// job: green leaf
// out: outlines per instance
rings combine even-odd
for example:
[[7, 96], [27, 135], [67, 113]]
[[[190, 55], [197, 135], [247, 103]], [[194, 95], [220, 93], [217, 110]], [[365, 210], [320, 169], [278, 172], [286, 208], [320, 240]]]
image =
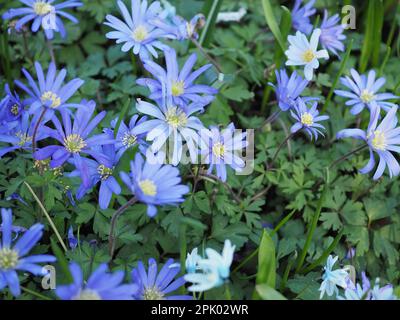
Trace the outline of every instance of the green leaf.
[[260, 285], [256, 285], [256, 290], [260, 297], [264, 300], [287, 300], [283, 295], [276, 290], [272, 288], [266, 284], [262, 284]]
[[254, 97], [254, 93], [249, 91], [245, 88], [241, 86], [235, 86], [223, 91], [222, 92], [222, 93], [227, 99], [240, 102], [251, 99]]
[[218, 14], [222, 4], [223, 0], [207, 0], [205, 4], [204, 9], [203, 11], [207, 18], [206, 23], [204, 27], [200, 37], [199, 42], [202, 46], [207, 47], [210, 42], [212, 37], [213, 31]]
[[264, 12], [264, 15], [267, 23], [270, 29], [277, 41], [283, 52], [286, 50], [286, 45], [281, 32], [279, 26], [275, 17], [273, 8], [269, 0], [261, 0]]

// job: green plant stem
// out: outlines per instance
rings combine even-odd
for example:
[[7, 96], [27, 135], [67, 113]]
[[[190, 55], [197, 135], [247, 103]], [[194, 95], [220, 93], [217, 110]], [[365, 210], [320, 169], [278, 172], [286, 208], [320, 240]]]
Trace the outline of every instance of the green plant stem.
[[44, 106], [42, 112], [40, 115], [35, 125], [32, 136], [32, 153], [34, 154], [36, 151], [36, 141], [37, 133], [41, 123], [42, 122], [47, 110]]
[[21, 286], [21, 290], [43, 300], [52, 300], [52, 299], [48, 297], [36, 292], [25, 287]]
[[191, 40], [195, 45], [200, 52], [206, 57], [206, 59], [210, 61], [218, 71], [218, 72], [223, 74], [222, 68], [221, 67], [216, 61], [216, 60], [211, 57], [205, 50], [202, 46], [196, 39], [192, 38]]
[[273, 168], [272, 167], [277, 157], [282, 149], [295, 134], [296, 133], [291, 133], [282, 141], [277, 150], [272, 158], [271, 162], [267, 165], [267, 169]]
[[55, 65], [56, 63], [56, 61], [54, 52], [54, 48], [51, 40], [46, 40], [46, 42], [49, 52], [51, 59], [51, 60]]
[[297, 257], [297, 251], [296, 251], [293, 257], [289, 258], [288, 263], [285, 269], [280, 286], [280, 291], [283, 291], [286, 287], [286, 286], [290, 272], [292, 269], [294, 263]]
[[353, 150], [341, 157], [336, 160], [329, 165], [329, 169], [330, 169], [342, 162], [346, 160], [353, 155], [362, 150], [368, 146], [367, 144], [364, 144]]
[[225, 287], [226, 300], [232, 300], [231, 292], [230, 291], [229, 284], [227, 283], [226, 282]]
[[116, 211], [114, 213], [111, 220], [111, 224], [109, 238], [109, 254], [112, 260], [114, 255], [115, 247], [115, 242], [116, 238], [115, 237], [115, 231], [116, 223], [118, 219], [122, 214], [126, 210], [132, 205], [136, 203], [137, 201], [136, 197], [132, 197], [129, 201], [122, 206]]

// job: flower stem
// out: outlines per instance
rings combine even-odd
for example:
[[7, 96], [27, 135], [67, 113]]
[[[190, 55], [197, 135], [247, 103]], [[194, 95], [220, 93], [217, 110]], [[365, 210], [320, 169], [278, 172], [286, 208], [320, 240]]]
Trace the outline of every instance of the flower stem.
[[269, 124], [273, 122], [278, 118], [282, 111], [281, 110], [277, 110], [279, 111], [276, 111], [270, 115], [262, 125], [261, 128], [262, 128]]
[[333, 168], [335, 166], [344, 161], [353, 155], [362, 150], [368, 146], [367, 144], [364, 144], [346, 154], [333, 162], [329, 165], [329, 169]]
[[41, 123], [44, 117], [47, 110], [45, 107], [42, 112], [39, 117], [39, 118], [36, 123], [34, 129], [32, 136], [32, 153], [34, 154], [36, 151], [36, 139], [38, 130]]
[[52, 299], [48, 297], [34, 291], [29, 289], [22, 286], [21, 285], [21, 290], [25, 292], [43, 300], [52, 300]]
[[290, 133], [282, 142], [279, 146], [272, 159], [272, 160], [268, 166], [267, 164], [267, 170], [271, 168], [277, 157], [280, 152], [284, 146], [284, 145], [288, 143], [288, 141], [296, 134], [294, 133]]
[[54, 50], [51, 40], [47, 40], [46, 42], [49, 52], [51, 59], [51, 60], [55, 65], [56, 63], [55, 57]]
[[192, 38], [191, 40], [195, 45], [200, 52], [211, 62], [218, 71], [218, 72], [223, 74], [223, 72], [220, 66], [216, 61], [216, 60], [211, 57], [205, 50], [202, 46], [196, 39]]
[[132, 205], [138, 201], [135, 197], [132, 197], [126, 204], [122, 206], [116, 211], [114, 213], [111, 220], [111, 225], [109, 237], [109, 254], [112, 261], [115, 249], [115, 239], [116, 241], [115, 235], [115, 231], [116, 223], [118, 219], [126, 209], [127, 209]]
[[231, 292], [230, 291], [229, 284], [227, 283], [226, 282], [225, 287], [226, 300], [232, 300]]

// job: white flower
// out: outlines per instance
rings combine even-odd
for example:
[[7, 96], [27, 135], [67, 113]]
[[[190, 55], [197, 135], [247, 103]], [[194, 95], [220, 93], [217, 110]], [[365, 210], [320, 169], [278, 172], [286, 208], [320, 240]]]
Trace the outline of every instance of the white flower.
[[328, 296], [332, 296], [335, 292], [338, 296], [338, 290], [337, 285], [345, 289], [348, 287], [348, 282], [349, 274], [347, 269], [342, 269], [332, 270], [333, 266], [338, 259], [338, 255], [334, 258], [330, 255], [328, 258], [326, 266], [324, 268], [325, 271], [322, 277], [323, 281], [320, 287], [319, 291], [321, 291], [320, 298], [321, 300], [326, 292]]
[[195, 273], [198, 268], [198, 262], [202, 259], [200, 255], [198, 255], [198, 249], [196, 248], [194, 248], [191, 253], [188, 253], [187, 256], [185, 263], [186, 271], [189, 273]]
[[295, 36], [288, 35], [288, 40], [290, 44], [289, 49], [285, 53], [288, 58], [286, 65], [291, 66], [300, 66], [304, 65], [304, 73], [307, 80], [311, 81], [313, 77], [313, 70], [319, 68], [319, 63], [318, 59], [324, 58], [325, 59], [329, 59], [329, 55], [327, 50], [321, 50], [317, 51], [318, 47], [319, 40], [321, 33], [321, 29], [315, 29], [312, 34], [309, 42], [306, 35], [298, 31], [297, 31]]

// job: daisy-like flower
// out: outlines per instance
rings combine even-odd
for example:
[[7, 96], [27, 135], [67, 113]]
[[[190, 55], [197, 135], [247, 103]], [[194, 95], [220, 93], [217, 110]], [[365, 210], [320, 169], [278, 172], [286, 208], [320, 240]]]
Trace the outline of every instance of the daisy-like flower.
[[71, 263], [69, 267], [73, 280], [72, 284], [57, 287], [56, 292], [57, 296], [63, 300], [133, 300], [133, 295], [137, 293], [138, 286], [134, 284], [122, 284], [124, 279], [125, 273], [122, 271], [117, 271], [113, 273], [107, 273], [108, 268], [106, 264], [102, 264], [94, 271], [86, 282], [83, 280], [83, 272], [79, 265], [75, 263]]
[[[15, 124], [16, 126], [18, 121], [21, 117], [24, 112], [25, 103], [21, 101], [19, 97], [16, 92], [12, 93], [7, 83], [4, 90], [6, 94], [5, 98], [0, 101], [0, 124], [8, 123], [8, 129], [10, 126], [10, 122]], [[6, 128], [2, 126], [0, 130], [0, 134]]]
[[146, 0], [132, 0], [132, 12], [130, 13], [124, 3], [119, 0], [117, 3], [122, 14], [124, 21], [121, 20], [111, 15], [107, 15], [105, 24], [116, 30], [106, 34], [107, 39], [116, 39], [118, 43], [124, 43], [122, 47], [122, 52], [127, 52], [133, 48], [133, 52], [135, 55], [139, 55], [142, 61], [150, 59], [152, 56], [157, 58], [158, 54], [155, 48], [162, 50], [166, 50], [167, 46], [161, 43], [159, 39], [167, 37], [174, 37], [169, 35], [163, 30], [155, 26], [152, 21], [157, 19], [162, 10], [159, 2], [155, 1], [149, 7]]
[[240, 157], [240, 152], [247, 147], [248, 143], [246, 140], [246, 133], [241, 132], [235, 132], [235, 128], [233, 123], [230, 123], [224, 130], [220, 131], [217, 126], [213, 126], [208, 130], [202, 130], [201, 133], [203, 143], [201, 152], [204, 158], [203, 163], [211, 164], [208, 170], [209, 175], [215, 170], [218, 177], [225, 182], [227, 178], [227, 173], [226, 166], [229, 166], [233, 169], [239, 172], [244, 168], [245, 162]]
[[89, 187], [91, 183], [87, 164], [80, 155], [85, 154], [92, 156], [97, 161], [101, 163], [109, 161], [108, 157], [94, 148], [98, 146], [115, 143], [115, 140], [105, 133], [96, 135], [90, 137], [91, 132], [96, 128], [105, 116], [107, 112], [103, 111], [91, 119], [95, 109], [95, 101], [88, 102], [82, 101], [82, 106], [77, 110], [73, 125], [71, 122], [71, 117], [67, 111], [61, 111], [62, 121], [62, 125], [56, 116], [52, 118], [55, 129], [51, 129], [43, 126], [42, 131], [46, 132], [50, 137], [60, 142], [62, 145], [50, 145], [42, 148], [35, 152], [34, 156], [36, 160], [43, 160], [51, 158], [50, 167], [54, 168], [62, 166], [68, 159], [73, 158], [73, 163], [81, 174], [82, 182], [85, 187]]
[[131, 161], [131, 171], [129, 175], [123, 171], [120, 174], [122, 180], [139, 201], [147, 204], [147, 212], [148, 216], [153, 217], [157, 214], [157, 205], [175, 205], [184, 201], [183, 195], [189, 192], [189, 188], [187, 186], [180, 184], [181, 180], [178, 169], [173, 167], [170, 165], [152, 164], [144, 161], [142, 156], [140, 154], [136, 154], [134, 161]]
[[340, 22], [340, 17], [337, 13], [331, 17], [328, 17], [328, 13], [325, 9], [322, 23], [320, 27], [321, 31], [320, 41], [322, 46], [336, 55], [338, 55], [338, 51], [344, 52], [345, 48], [343, 41], [347, 37], [343, 34], [344, 30], [344, 26]]
[[[195, 102], [204, 106], [208, 104], [214, 99], [214, 95], [219, 91], [214, 88], [206, 85], [194, 84], [198, 77], [212, 66], [210, 63], [192, 72], [191, 72], [197, 60], [197, 56], [194, 52], [188, 59], [180, 71], [179, 68], [176, 53], [174, 49], [165, 50], [166, 70], [152, 61], [145, 61], [144, 66], [156, 79], [142, 78], [137, 80], [138, 84], [149, 88], [151, 94], [149, 98], [156, 101], [161, 101], [165, 91], [167, 95], [167, 100], [172, 100], [172, 105], [183, 107], [191, 102]], [[164, 92], [164, 85], [166, 89]]]
[[204, 108], [201, 104], [193, 103], [188, 106], [181, 108], [170, 103], [165, 107], [158, 105], [158, 106], [139, 100], [136, 107], [139, 112], [143, 113], [155, 118], [144, 122], [136, 126], [131, 132], [133, 135], [137, 135], [147, 133], [146, 137], [147, 141], [152, 141], [149, 151], [153, 153], [157, 153], [167, 146], [167, 140], [169, 139], [168, 147], [170, 147], [169, 158], [172, 165], [177, 165], [181, 159], [183, 154], [183, 142], [185, 141], [188, 148], [192, 162], [196, 161], [198, 154], [198, 146], [199, 136], [197, 132], [204, 127], [200, 120], [196, 117], [192, 115]]
[[[31, 121], [28, 113], [24, 113], [21, 119], [21, 122], [18, 122], [16, 126], [12, 125], [4, 125], [4, 132], [2, 135], [0, 132], [0, 142], [11, 144], [11, 146], [4, 147], [0, 147], [0, 158], [6, 154], [13, 151], [18, 150], [32, 151], [32, 137], [35, 126], [39, 115], [35, 115]], [[49, 136], [43, 131], [39, 130], [36, 136], [36, 141], [43, 140]], [[5, 130], [6, 127], [9, 130]]]
[[323, 280], [319, 289], [320, 292], [321, 290], [320, 299], [322, 299], [325, 293], [329, 296], [332, 296], [335, 292], [337, 296], [339, 291], [337, 287], [338, 286], [346, 289], [348, 286], [347, 282], [349, 277], [348, 269], [340, 269], [332, 270], [334, 265], [338, 259], [338, 256], [334, 257], [330, 255], [327, 260], [326, 266], [324, 268], [324, 273], [322, 277]]
[[63, 83], [67, 73], [65, 69], [63, 69], [57, 74], [55, 63], [50, 63], [46, 77], [44, 75], [42, 67], [38, 62], [35, 62], [35, 67], [38, 81], [38, 85], [29, 73], [24, 68], [22, 71], [27, 79], [28, 81], [29, 87], [26, 86], [18, 80], [15, 81], [16, 85], [26, 92], [31, 97], [25, 102], [30, 105], [29, 111], [31, 114], [35, 113], [40, 109], [44, 108], [47, 109], [45, 119], [49, 120], [52, 118], [55, 110], [62, 110], [70, 107], [79, 108], [80, 104], [68, 103], [68, 101], [82, 85], [84, 81], [78, 78], [73, 79], [64, 86]]
[[47, 263], [56, 261], [55, 257], [48, 255], [36, 255], [28, 256], [28, 254], [41, 238], [43, 234], [43, 230], [44, 226], [40, 224], [36, 224], [27, 230], [14, 244], [12, 237], [12, 213], [11, 209], [1, 209], [2, 223], [2, 241], [0, 241], [0, 291], [8, 286], [13, 296], [19, 296], [21, 292], [17, 271], [29, 272], [30, 273], [37, 276], [43, 276], [47, 274], [39, 263]]
[[135, 298], [141, 300], [191, 300], [193, 297], [186, 295], [169, 295], [185, 284], [185, 281], [183, 277], [175, 278], [180, 272], [180, 266], [178, 263], [174, 263], [174, 259], [169, 259], [159, 271], [158, 270], [157, 262], [151, 257], [148, 262], [148, 268], [147, 273], [142, 261], [138, 261], [138, 267], [132, 270], [132, 282], [139, 287], [139, 291], [135, 294]]
[[329, 59], [329, 55], [327, 50], [318, 50], [319, 39], [321, 34], [321, 30], [316, 28], [313, 32], [309, 42], [305, 35], [299, 31], [297, 31], [295, 36], [289, 35], [288, 40], [290, 44], [289, 49], [285, 53], [288, 58], [286, 65], [291, 66], [304, 66], [304, 70], [305, 78], [310, 81], [312, 80], [313, 76], [314, 69], [317, 69], [319, 67], [319, 63], [318, 59], [324, 58], [325, 60]]
[[295, 105], [296, 100], [302, 93], [307, 86], [309, 82], [303, 78], [294, 71], [289, 78], [287, 73], [285, 69], [275, 71], [277, 81], [276, 85], [269, 83], [275, 90], [276, 96], [278, 102], [279, 108], [283, 111], [287, 111]]
[[187, 282], [191, 282], [193, 284], [188, 289], [189, 291], [202, 292], [222, 285], [230, 276], [230, 267], [232, 263], [235, 249], [235, 246], [231, 244], [230, 240], [225, 240], [224, 247], [221, 254], [211, 248], [207, 248], [206, 251], [207, 258], [198, 261], [198, 268], [202, 273], [190, 273], [185, 275], [184, 277]]
[[379, 282], [380, 282], [379, 278], [377, 278], [374, 286], [371, 291], [371, 300], [397, 300], [397, 298], [395, 294], [394, 295], [394, 290], [393, 285], [389, 284], [383, 287], [380, 287]]
[[375, 166], [375, 157], [374, 153], [377, 153], [379, 160], [378, 166], [373, 178], [375, 180], [379, 179], [387, 166], [390, 177], [399, 175], [400, 171], [400, 165], [391, 152], [400, 153], [400, 127], [396, 127], [398, 122], [397, 114], [398, 107], [396, 106], [389, 111], [378, 126], [378, 122], [380, 115], [380, 109], [379, 107], [371, 111], [371, 117], [367, 132], [360, 129], [345, 129], [338, 132], [336, 137], [339, 139], [351, 137], [352, 138], [362, 140], [366, 142], [369, 148], [370, 154], [370, 159], [366, 166], [360, 170], [360, 173], [366, 174], [372, 171]]
[[74, 23], [78, 23], [77, 19], [69, 13], [64, 11], [64, 9], [78, 7], [82, 6], [82, 2], [73, 0], [70, 0], [54, 4], [54, 0], [20, 0], [18, 1], [26, 5], [26, 7], [15, 9], [11, 9], [3, 14], [3, 19], [7, 20], [23, 16], [16, 22], [15, 29], [17, 30], [21, 29], [25, 24], [33, 20], [31, 28], [32, 32], [37, 32], [41, 25], [48, 40], [54, 38], [54, 32], [59, 32], [63, 38], [66, 36], [66, 30], [61, 17], [68, 19]]
[[291, 133], [295, 133], [300, 130], [304, 130], [307, 134], [308, 133], [311, 139], [315, 138], [317, 140], [319, 134], [323, 136], [325, 135], [319, 129], [326, 129], [322, 125], [317, 122], [328, 120], [330, 116], [324, 115], [319, 115], [319, 111], [317, 109], [318, 105], [315, 101], [309, 109], [301, 97], [296, 100], [296, 104], [290, 112], [293, 118], [297, 121], [291, 128]]
[[355, 69], [351, 69], [350, 72], [353, 79], [347, 76], [341, 78], [340, 80], [343, 85], [351, 90], [351, 92], [342, 90], [335, 90], [335, 94], [349, 99], [345, 104], [352, 107], [350, 111], [353, 115], [359, 114], [366, 106], [371, 110], [379, 106], [387, 111], [396, 105], [385, 100], [397, 99], [398, 97], [389, 93], [377, 93], [387, 80], [383, 77], [376, 79], [376, 73], [373, 69], [369, 71], [368, 75], [360, 75]]
[[[108, 208], [110, 202], [113, 194], [121, 194], [121, 188], [117, 181], [113, 176], [115, 167], [118, 163], [117, 155], [114, 144], [107, 144], [93, 149], [95, 151], [107, 157], [105, 159], [101, 158], [97, 161], [84, 158], [83, 160], [86, 164], [91, 183], [89, 187], [87, 187], [83, 184], [77, 189], [77, 199], [81, 200], [91, 187], [95, 186], [96, 184], [100, 182], [99, 198], [99, 207], [104, 210]], [[105, 132], [108, 136], [107, 140], [113, 140], [113, 131], [110, 129], [106, 129]], [[76, 177], [82, 176], [80, 170], [76, 170], [67, 176]]]
[[294, 29], [301, 32], [306, 34], [310, 34], [312, 32], [313, 26], [310, 22], [310, 17], [316, 13], [316, 9], [313, 7], [315, 2], [315, 0], [311, 0], [306, 4], [302, 7], [301, 8], [302, 0], [296, 0], [294, 6], [292, 10], [292, 24]]
[[198, 249], [196, 248], [194, 248], [191, 253], [188, 253], [185, 262], [186, 273], [195, 273], [198, 268], [198, 263], [202, 258], [198, 253]]
[[[146, 121], [148, 117], [144, 116], [139, 119], [139, 115], [133, 115], [130, 121], [128, 126], [121, 120], [120, 126], [116, 135], [116, 140], [115, 144], [116, 152], [116, 159], [119, 160], [126, 151], [138, 145], [142, 152], [144, 153], [146, 145], [145, 138], [146, 134], [144, 133], [136, 135], [132, 133], [132, 132], [136, 126]], [[111, 126], [114, 130], [117, 123], [117, 118], [111, 122]]]

